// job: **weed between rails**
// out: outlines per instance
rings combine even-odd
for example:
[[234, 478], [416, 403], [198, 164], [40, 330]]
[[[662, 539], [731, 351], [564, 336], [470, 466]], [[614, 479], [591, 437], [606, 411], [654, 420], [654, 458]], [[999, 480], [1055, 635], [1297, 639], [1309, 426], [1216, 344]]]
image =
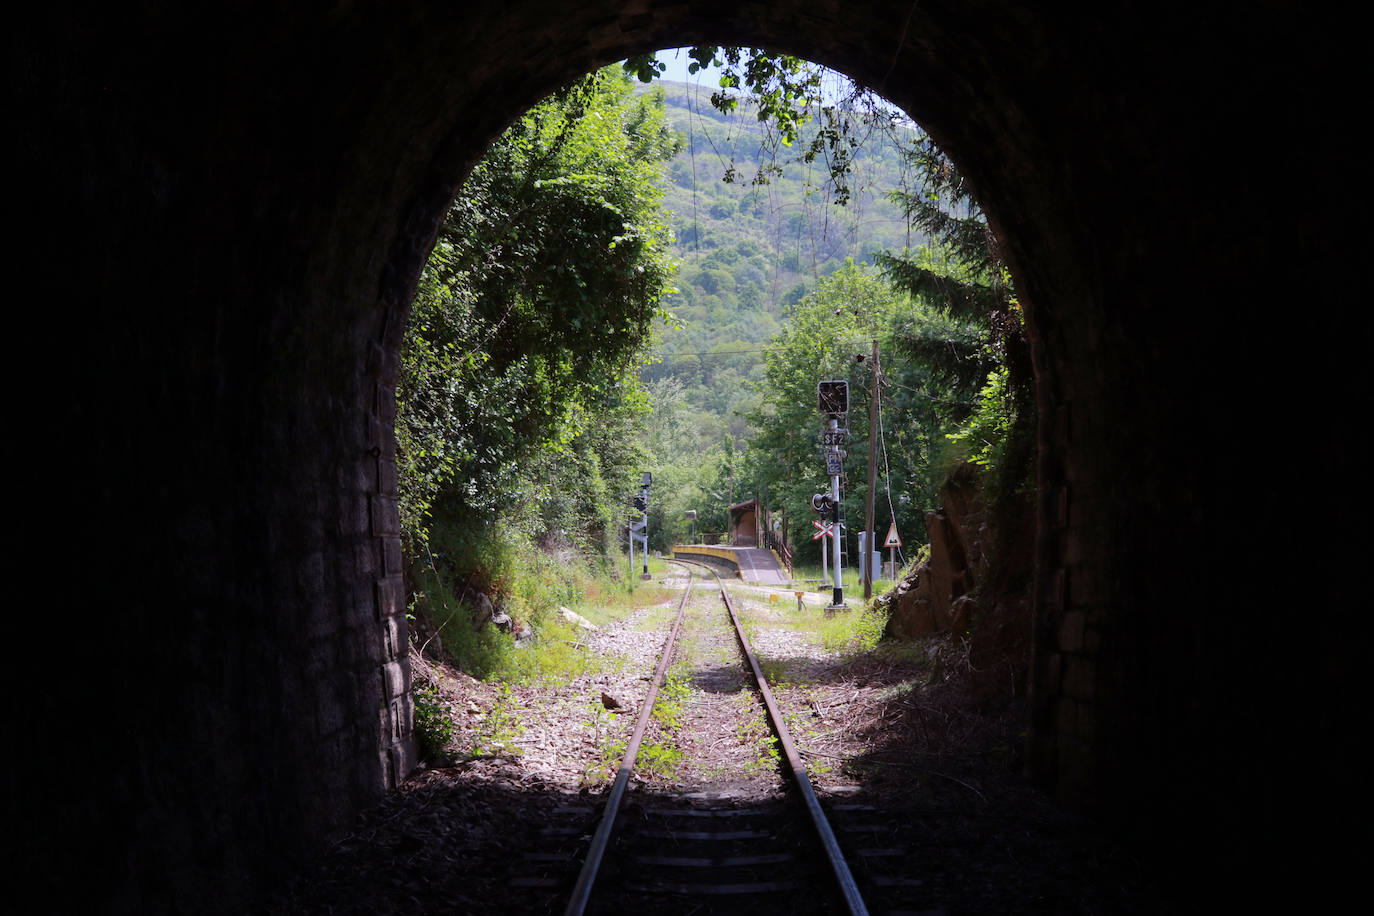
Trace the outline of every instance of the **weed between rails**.
[[586, 702], [586, 716], [580, 724], [591, 732], [592, 743], [596, 750], [596, 755], [583, 770], [580, 782], [585, 786], [593, 786], [610, 780], [618, 768], [626, 750], [627, 742], [623, 727], [617, 729], [617, 717], [605, 708], [598, 697]]
[[744, 763], [744, 773], [749, 776], [776, 771], [780, 757], [777, 748], [777, 738], [768, 724], [765, 713], [753, 691], [742, 691], [737, 694], [740, 712], [736, 727], [737, 739], [754, 755]]

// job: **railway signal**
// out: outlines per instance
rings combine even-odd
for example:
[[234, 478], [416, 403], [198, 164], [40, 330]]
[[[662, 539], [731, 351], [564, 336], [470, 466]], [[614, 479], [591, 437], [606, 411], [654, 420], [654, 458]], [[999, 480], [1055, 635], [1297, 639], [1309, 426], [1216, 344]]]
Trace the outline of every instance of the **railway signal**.
[[634, 507], [642, 516], [640, 521], [633, 523], [629, 526], [629, 534], [630, 568], [632, 573], [634, 566], [634, 545], [637, 540], [641, 543], [643, 558], [643, 570], [641, 578], [647, 580], [652, 578], [647, 567], [648, 535], [648, 523], [647, 512], [650, 488], [652, 483], [652, 476], [650, 472], [642, 473], [640, 493], [634, 499]]
[[848, 430], [840, 422], [848, 417], [848, 383], [844, 380], [825, 380], [817, 383], [818, 411], [826, 418], [826, 427], [822, 433], [827, 473], [831, 482], [829, 497], [817, 494], [811, 502], [817, 512], [831, 511], [833, 517], [834, 533], [832, 537], [834, 581], [832, 603], [828, 609], [833, 610], [844, 607], [840, 532], [840, 479], [843, 475], [843, 458], [845, 453], [841, 447], [848, 439]]
[[846, 380], [829, 380], [818, 382], [818, 404], [820, 413], [835, 419], [847, 415], [848, 411], [848, 384]]
[[[836, 523], [817, 520], [813, 520], [813, 525], [818, 531], [812, 535], [812, 540], [821, 540], [822, 577], [821, 588], [825, 587], [829, 579], [827, 555], [828, 546], [825, 542], [825, 538], [835, 538]], [[817, 493], [817, 497], [813, 498], [813, 507], [817, 498], [822, 498], [828, 503], [830, 498]], [[839, 530], [844, 530], [842, 525]]]

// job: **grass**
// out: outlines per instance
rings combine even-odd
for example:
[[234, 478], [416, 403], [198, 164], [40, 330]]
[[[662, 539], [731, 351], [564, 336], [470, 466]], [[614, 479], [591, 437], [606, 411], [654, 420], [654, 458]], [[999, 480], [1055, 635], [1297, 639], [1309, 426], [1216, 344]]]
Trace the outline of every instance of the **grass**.
[[500, 690], [493, 705], [477, 724], [472, 751], [473, 756], [501, 755], [506, 756], [520, 756], [524, 752], [516, 743], [524, 734], [518, 701], [504, 685]]
[[737, 736], [744, 745], [752, 748], [754, 756], [744, 764], [744, 772], [749, 776], [777, 769], [780, 757], [777, 748], [777, 738], [768, 724], [764, 710], [751, 691], [741, 691], [735, 695], [741, 707], [741, 716], [736, 726]]
[[[878, 646], [887, 623], [886, 613], [871, 608], [851, 606], [843, 610], [833, 612], [810, 603], [803, 603], [802, 610], [797, 610], [795, 603], [756, 606], [752, 601], [741, 604], [743, 627], [752, 644], [756, 625], [754, 618], [759, 615], [769, 617], [771, 621], [803, 634], [826, 649], [848, 655], [874, 651]], [[768, 670], [772, 662], [761, 661], [767, 675], [772, 680], [775, 672]], [[785, 676], [785, 669], [777, 669], [778, 676]]]
[[[812, 590], [818, 590], [821, 579], [821, 566], [795, 566], [793, 572], [792, 584], [796, 587]], [[862, 595], [863, 586], [858, 569], [846, 567], [842, 571], [842, 584], [847, 598]], [[873, 581], [873, 593], [876, 597], [889, 591], [897, 584], [893, 579], [881, 578]], [[833, 578], [826, 580], [833, 583]]]
[[[597, 626], [605, 626], [639, 608], [667, 601], [672, 591], [601, 563], [549, 555], [529, 545], [507, 544], [491, 560], [500, 564], [500, 575], [485, 574], [486, 587], [517, 628], [532, 630], [536, 638], [519, 642], [490, 623], [474, 626], [473, 593], [460, 594], [466, 583], [456, 583], [432, 564], [417, 570], [417, 591], [410, 615], [424, 614], [437, 631], [433, 638], [461, 671], [484, 680], [526, 684], [564, 682], [585, 674], [607, 671], [606, 660], [586, 650], [584, 630], [562, 618], [558, 610], [564, 606]], [[661, 574], [667, 567], [663, 560], [651, 557], [649, 567]]]

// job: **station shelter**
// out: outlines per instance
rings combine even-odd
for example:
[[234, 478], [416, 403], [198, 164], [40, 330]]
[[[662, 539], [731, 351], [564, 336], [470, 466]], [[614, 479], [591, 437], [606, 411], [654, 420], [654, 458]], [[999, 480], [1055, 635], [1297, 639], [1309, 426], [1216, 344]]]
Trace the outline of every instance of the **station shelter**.
[[759, 499], [755, 497], [729, 507], [730, 532], [730, 544], [739, 547], [760, 547], [762, 539], [762, 512], [759, 505]]

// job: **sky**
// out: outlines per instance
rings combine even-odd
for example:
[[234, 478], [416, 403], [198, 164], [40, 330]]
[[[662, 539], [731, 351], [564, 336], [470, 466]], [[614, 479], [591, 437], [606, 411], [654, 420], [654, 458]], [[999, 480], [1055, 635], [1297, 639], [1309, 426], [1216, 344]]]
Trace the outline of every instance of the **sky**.
[[[695, 74], [688, 74], [687, 67], [693, 62], [687, 53], [687, 47], [677, 49], [666, 49], [656, 52], [656, 59], [668, 66], [661, 78], [672, 81], [697, 84], [704, 88], [714, 91], [719, 89], [720, 68], [712, 67], [699, 71]], [[849, 82], [843, 75], [832, 71], [833, 79], [826, 79], [822, 86], [823, 97], [832, 102], [838, 98], [839, 87], [847, 87]], [[891, 108], [896, 109], [891, 103], [887, 103]]]
[[691, 61], [686, 48], [659, 50], [656, 55], [657, 60], [667, 65], [667, 69], [662, 75], [663, 79], [680, 82], [697, 83], [712, 89], [717, 89], [720, 73], [719, 68], [708, 68], [695, 74], [688, 74], [687, 68]]

